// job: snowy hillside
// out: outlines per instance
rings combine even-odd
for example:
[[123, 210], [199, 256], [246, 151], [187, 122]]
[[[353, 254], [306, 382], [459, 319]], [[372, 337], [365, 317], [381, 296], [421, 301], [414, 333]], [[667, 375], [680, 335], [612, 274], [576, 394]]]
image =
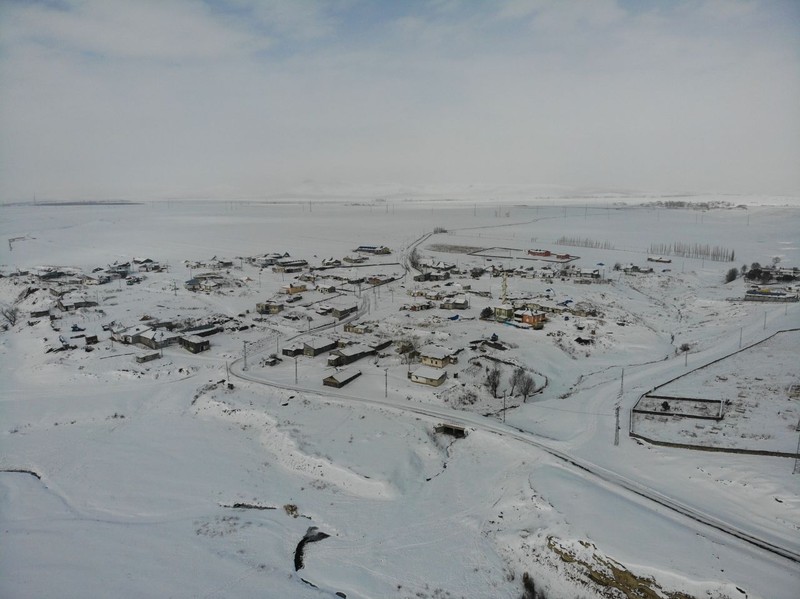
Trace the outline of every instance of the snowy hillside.
[[[778, 280], [779, 268], [800, 267], [800, 209], [757, 198], [681, 198], [687, 205], [669, 207], [660, 198], [594, 198], [503, 201], [393, 198], [376, 200], [184, 201], [81, 205], [3, 205], [0, 229], [8, 242], [0, 258], [0, 301], [4, 312], [0, 348], [0, 595], [7, 597], [577, 597], [661, 597], [794, 598], [800, 585], [800, 473], [795, 465], [800, 427], [800, 302], [742, 301], [751, 281], [724, 279], [731, 268], [775, 267], [762, 285], [796, 294], [799, 281]], [[691, 256], [652, 252], [684, 244], [698, 250]]]

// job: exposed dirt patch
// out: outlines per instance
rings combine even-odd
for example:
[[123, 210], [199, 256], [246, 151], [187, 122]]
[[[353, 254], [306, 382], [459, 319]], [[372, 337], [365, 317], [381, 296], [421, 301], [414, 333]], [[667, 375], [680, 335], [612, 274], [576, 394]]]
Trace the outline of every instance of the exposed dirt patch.
[[621, 564], [597, 551], [596, 546], [587, 541], [578, 541], [585, 551], [578, 552], [568, 547], [558, 539], [550, 536], [547, 541], [547, 546], [565, 562], [576, 565], [583, 576], [594, 584], [600, 593], [609, 597], [624, 597], [628, 599], [693, 599], [690, 595], [680, 592], [672, 592], [664, 590], [652, 577], [639, 576], [631, 572]]

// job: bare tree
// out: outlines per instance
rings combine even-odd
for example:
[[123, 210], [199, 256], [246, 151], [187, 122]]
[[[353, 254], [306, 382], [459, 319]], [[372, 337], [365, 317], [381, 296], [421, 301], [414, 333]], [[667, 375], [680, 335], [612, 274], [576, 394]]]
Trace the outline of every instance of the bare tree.
[[9, 325], [13, 327], [16, 323], [18, 319], [19, 315], [19, 309], [15, 306], [10, 305], [6, 304], [2, 304], [0, 307], [0, 317]]
[[520, 393], [522, 394], [525, 402], [526, 402], [528, 397], [534, 392], [535, 388], [535, 382], [532, 376], [526, 373], [525, 373], [519, 382], [518, 385]]
[[518, 366], [512, 373], [509, 380], [511, 386], [510, 391], [510, 395], [513, 396], [515, 390], [525, 375], [524, 369]]
[[497, 398], [497, 392], [501, 379], [501, 370], [499, 364], [495, 363], [491, 367], [487, 369], [487, 373], [485, 382], [487, 386], [491, 392], [494, 398]]
[[416, 247], [411, 250], [408, 256], [408, 261], [410, 266], [415, 269], [419, 271], [420, 262], [420, 258], [419, 253]]

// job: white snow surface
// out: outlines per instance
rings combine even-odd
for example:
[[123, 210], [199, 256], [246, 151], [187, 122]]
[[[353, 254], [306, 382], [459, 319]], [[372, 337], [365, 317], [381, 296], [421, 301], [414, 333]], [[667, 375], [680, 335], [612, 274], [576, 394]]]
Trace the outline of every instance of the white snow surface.
[[[581, 567], [563, 561], [547, 545], [552, 541], [589, 560], [594, 552], [660, 584], [662, 596], [795, 598], [800, 587], [800, 564], [726, 532], [727, 527], [800, 557], [800, 475], [792, 458], [697, 451], [642, 443], [626, 435], [630, 410], [644, 392], [676, 379], [661, 391], [713, 399], [737, 396], [722, 424], [734, 447], [794, 452], [798, 435], [798, 333], [776, 333], [800, 328], [800, 304], [738, 303], [746, 287], [742, 279], [723, 284], [726, 270], [754, 262], [800, 266], [800, 208], [782, 199], [702, 197], [687, 202], [728, 201], [748, 208], [672, 209], [639, 204], [655, 198], [548, 200], [499, 204], [481, 200], [177, 201], [120, 205], [0, 206], [0, 232], [11, 241], [0, 257], [0, 302], [20, 308], [19, 320], [0, 335], [0, 597], [335, 597], [520, 597], [524, 571], [551, 597], [614, 597], [614, 591], [592, 584]], [[415, 368], [391, 346], [353, 364], [363, 374], [339, 390], [323, 386], [328, 354], [264, 365], [265, 355], [308, 339], [323, 324], [319, 334], [359, 344], [383, 337], [461, 350], [441, 388], [414, 384], [406, 374]], [[547, 263], [524, 258], [525, 250], [541, 247], [579, 255], [578, 268], [600, 268], [608, 282], [580, 285], [572, 280], [508, 277], [508, 297], [594, 308], [595, 316], [551, 315], [543, 330], [525, 330], [477, 318], [483, 308], [501, 304], [502, 278], [470, 278], [470, 266], [542, 267]], [[318, 266], [324, 258], [349, 256], [359, 244], [387, 245], [393, 254], [370, 257], [363, 273], [397, 275], [398, 281], [373, 289], [340, 282], [342, 298], [312, 290], [277, 315], [257, 315], [255, 303], [281, 298], [280, 287], [298, 276], [254, 267], [241, 258], [280, 251]], [[52, 267], [90, 274], [95, 267], [147, 257], [169, 266], [136, 284], [74, 285], [69, 297], [98, 301], [51, 322], [28, 313], [55, 303], [54, 285], [11, 273]], [[102, 325], [146, 325], [145, 315], [160, 321], [230, 317], [207, 351], [195, 355], [173, 344], [157, 360], [138, 364], [133, 358], [154, 350], [112, 342]], [[647, 263], [649, 245], [680, 241], [734, 249], [734, 263], [673, 256], [671, 264]], [[453, 293], [451, 283], [470, 286], [468, 310], [401, 311], [414, 287]], [[416, 283], [403, 269], [409, 250], [419, 239], [418, 255], [454, 264], [468, 274], [440, 282]], [[203, 270], [185, 264], [215, 257], [233, 261], [218, 292], [189, 292], [182, 283]], [[363, 310], [355, 319], [372, 333], [344, 333], [342, 323], [313, 311], [322, 303], [334, 306], [356, 299]], [[510, 387], [509, 376], [516, 365], [533, 375], [537, 390], [527, 401]], [[305, 546], [304, 567], [295, 572], [294, 550], [310, 525], [331, 536]], [[484, 371], [499, 359], [503, 374], [496, 399], [483, 384]], [[613, 250], [556, 245], [560, 237], [609, 241]], [[461, 440], [434, 431], [443, 422], [465, 425], [469, 434]], [[652, 275], [623, 275], [613, 264], [654, 266]], [[674, 503], [718, 522], [717, 529], [668, 507]], [[498, 259], [470, 255], [457, 248], [497, 248]], [[469, 346], [496, 333], [507, 349]], [[614, 446], [615, 405], [621, 413], [620, 445]], [[94, 352], [86, 352], [81, 334], [99, 336]], [[57, 352], [59, 334], [77, 348]], [[241, 355], [244, 342], [251, 348], [246, 371]], [[577, 336], [595, 338], [592, 345], [577, 345]], [[713, 366], [676, 378], [730, 354]], [[686, 435], [661, 431], [669, 441]]]

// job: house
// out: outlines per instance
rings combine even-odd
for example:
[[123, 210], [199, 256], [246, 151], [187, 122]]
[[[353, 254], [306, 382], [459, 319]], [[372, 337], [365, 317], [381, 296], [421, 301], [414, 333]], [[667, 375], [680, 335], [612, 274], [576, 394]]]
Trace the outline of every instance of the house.
[[446, 280], [450, 278], [450, 271], [444, 270], [439, 271], [434, 271], [430, 272], [428, 280], [433, 281], [441, 281]]
[[345, 280], [348, 284], [355, 285], [359, 285], [365, 282], [365, 277], [359, 274], [351, 272], [345, 276]]
[[106, 272], [110, 274], [115, 275], [119, 278], [124, 278], [129, 274], [130, 270], [130, 263], [125, 262], [120, 264], [116, 263], [108, 266]]
[[163, 331], [159, 331], [154, 329], [150, 329], [139, 334], [136, 342], [146, 346], [152, 349], [158, 349], [179, 343], [180, 335], [169, 333], [165, 334]]
[[340, 366], [347, 365], [374, 353], [373, 349], [365, 345], [358, 344], [341, 348], [333, 349], [328, 358], [328, 366]]
[[263, 256], [259, 256], [248, 258], [248, 261], [262, 268], [275, 265], [278, 260], [285, 258], [290, 258], [288, 253], [280, 254], [282, 253], [271, 253], [269, 254], [264, 254]]
[[281, 286], [281, 293], [286, 294], [294, 294], [301, 293], [307, 291], [307, 286], [304, 284], [296, 282]]
[[275, 302], [268, 301], [270, 302], [256, 303], [256, 309], [259, 314], [276, 314], [284, 310], [284, 304]]
[[302, 271], [309, 263], [305, 260], [282, 259], [277, 261], [273, 267], [273, 272], [281, 272], [285, 273], [298, 272]]
[[340, 260], [330, 257], [332, 258], [327, 258], [322, 260], [322, 266], [326, 268], [331, 268], [341, 266], [342, 262]]
[[578, 271], [578, 276], [582, 278], [587, 278], [600, 279], [600, 271], [597, 269], [593, 269], [583, 268]]
[[281, 354], [290, 357], [295, 357], [303, 354], [303, 344], [296, 344], [291, 346], [285, 347], [282, 350]]
[[429, 281], [431, 276], [431, 272], [424, 272], [413, 276], [413, 280], [416, 282], [422, 282]]
[[180, 337], [179, 341], [180, 345], [189, 351], [196, 354], [210, 349], [210, 340], [194, 335], [184, 337]]
[[450, 297], [446, 297], [441, 304], [441, 309], [456, 309], [460, 310], [467, 309], [469, 306], [466, 296], [452, 296]]
[[344, 331], [350, 333], [359, 334], [363, 334], [371, 332], [371, 328], [364, 324], [348, 323], [344, 325]]
[[[529, 309], [521, 310], [519, 321], [525, 324], [531, 325], [534, 329], [541, 329], [546, 319], [544, 312], [533, 311]], [[515, 321], [517, 318], [517, 310], [515, 313]]]
[[316, 290], [321, 293], [334, 293], [336, 292], [336, 288], [334, 285], [330, 284], [320, 284], [322, 285], [317, 285]]
[[375, 254], [390, 254], [391, 250], [385, 246], [361, 245], [353, 251], [355, 252]]
[[323, 385], [338, 388], [342, 387], [361, 375], [361, 371], [354, 369], [345, 369], [323, 379]]
[[95, 307], [99, 304], [95, 301], [83, 299], [66, 300], [62, 298], [57, 303], [57, 307], [63, 311], [70, 312], [80, 308]]
[[148, 325], [136, 325], [124, 329], [113, 331], [111, 335], [112, 340], [120, 342], [120, 343], [129, 344], [139, 343], [139, 336], [152, 328]]
[[392, 345], [392, 339], [378, 339], [374, 341], [366, 344], [376, 353], [382, 350], [387, 348]]
[[445, 370], [441, 370], [427, 366], [421, 366], [408, 375], [411, 381], [422, 384], [426, 384], [432, 386], [440, 386], [447, 379], [447, 373]]
[[392, 276], [380, 274], [368, 276], [367, 279], [367, 283], [374, 286], [383, 285], [391, 282], [396, 279]]
[[355, 264], [366, 262], [368, 258], [363, 256], [344, 256], [343, 261], [348, 263]]
[[426, 301], [428, 302], [417, 303], [401, 307], [401, 310], [406, 309], [412, 311], [418, 311], [431, 309], [435, 308], [435, 304], [430, 301]]
[[499, 321], [503, 321], [512, 320], [514, 316], [514, 307], [509, 304], [501, 304], [503, 305], [493, 307], [495, 319]]
[[196, 278], [192, 278], [184, 282], [184, 286], [187, 290], [192, 291], [199, 291], [202, 286], [200, 280]]
[[303, 343], [303, 353], [304, 355], [313, 357], [336, 348], [338, 345], [337, 341], [326, 337], [315, 337]]
[[352, 303], [334, 307], [332, 311], [332, 315], [336, 318], [340, 320], [351, 314], [357, 313], [358, 309], [358, 304], [354, 302]]
[[418, 350], [420, 358], [423, 365], [429, 366], [441, 369], [447, 365], [457, 363], [456, 352], [450, 349], [434, 345], [428, 345]]

